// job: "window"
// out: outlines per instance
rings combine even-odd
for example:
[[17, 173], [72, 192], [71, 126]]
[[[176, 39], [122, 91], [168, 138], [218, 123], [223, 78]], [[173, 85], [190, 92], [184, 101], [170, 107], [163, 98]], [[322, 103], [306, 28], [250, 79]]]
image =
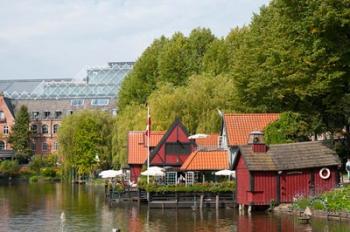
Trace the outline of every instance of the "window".
[[57, 119], [61, 117], [62, 115], [62, 111], [56, 111], [55, 114], [55, 119]]
[[44, 142], [42, 145], [42, 151], [45, 151], [43, 152], [48, 151], [48, 144]]
[[36, 149], [36, 145], [33, 141], [33, 143], [31, 143], [31, 149], [35, 154]]
[[195, 179], [194, 176], [194, 172], [186, 172], [186, 183], [187, 185], [191, 185], [194, 184]]
[[44, 118], [47, 119], [49, 118], [51, 113], [49, 111], [45, 111], [44, 114]]
[[5, 120], [5, 115], [3, 111], [0, 111], [0, 119], [1, 121]]
[[9, 127], [6, 125], [4, 125], [3, 129], [3, 133], [4, 135], [8, 135], [9, 133]]
[[40, 113], [38, 112], [33, 112], [31, 113], [32, 119], [39, 119]]
[[56, 134], [58, 132], [59, 126], [58, 124], [54, 124], [53, 127], [53, 133]]
[[82, 106], [84, 104], [84, 100], [82, 99], [72, 99], [71, 102], [71, 106]]
[[48, 134], [48, 126], [44, 124], [43, 126], [42, 124], [42, 134]]
[[38, 126], [36, 124], [32, 124], [34, 125], [31, 125], [31, 131], [34, 135], [35, 134], [38, 132]]
[[187, 154], [191, 153], [191, 148], [190, 143], [166, 143], [165, 148], [166, 155], [167, 154]]
[[53, 150], [54, 148], [54, 150], [58, 150], [59, 146], [58, 142], [54, 142]]
[[109, 99], [92, 99], [91, 101], [91, 105], [96, 106], [104, 106], [109, 104]]
[[175, 172], [167, 172], [166, 175], [166, 184], [169, 185], [175, 185], [177, 182], [177, 173]]
[[0, 150], [5, 150], [5, 143], [2, 141], [0, 141]]

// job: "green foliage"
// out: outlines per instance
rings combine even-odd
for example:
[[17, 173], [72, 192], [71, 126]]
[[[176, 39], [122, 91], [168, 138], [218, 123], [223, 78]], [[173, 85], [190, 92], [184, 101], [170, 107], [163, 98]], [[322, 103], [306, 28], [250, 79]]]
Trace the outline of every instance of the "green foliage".
[[146, 126], [146, 120], [147, 110], [145, 106], [136, 104], [131, 104], [127, 106], [122, 112], [118, 113], [113, 129], [112, 147], [113, 161], [113, 165], [115, 168], [119, 168], [127, 162], [126, 157], [127, 159], [127, 143], [128, 131], [135, 130], [145, 130]]
[[350, 186], [346, 186], [348, 187], [344, 187], [332, 190], [333, 191], [326, 192], [319, 196], [314, 198], [300, 198], [296, 201], [293, 203], [293, 207], [299, 209], [305, 209], [307, 206], [314, 209], [321, 210], [340, 212], [344, 211], [346, 212], [350, 212]]
[[235, 95], [233, 81], [229, 78], [223, 75], [214, 77], [206, 75], [197, 75], [195, 76], [191, 76], [186, 86], [175, 87], [170, 84], [160, 86], [159, 89], [153, 92], [148, 99], [149, 104], [151, 108], [152, 120], [156, 130], [166, 130], [176, 117], [180, 118], [189, 130], [191, 133], [200, 132], [215, 132], [219, 130], [220, 124], [220, 118], [216, 109], [220, 109], [224, 111], [233, 111], [237, 106], [238, 102]]
[[192, 185], [179, 184], [177, 185], [158, 185], [154, 183], [151, 183], [147, 184], [147, 182], [143, 181], [139, 181], [138, 183], [138, 187], [147, 191], [148, 192], [211, 192], [215, 193], [220, 192], [233, 192], [235, 188], [235, 182], [233, 181], [218, 182], [208, 183], [196, 183]]
[[20, 162], [24, 162], [28, 161], [28, 160], [32, 154], [32, 151], [30, 145], [30, 135], [29, 126], [30, 118], [27, 107], [23, 105], [22, 105], [19, 110], [16, 114], [16, 122], [13, 126], [12, 129], [12, 133], [10, 134], [9, 141], [14, 151], [15, 151], [16, 157], [19, 161]]
[[276, 112], [287, 111], [299, 112], [311, 115], [319, 114], [322, 121], [328, 128], [341, 128], [346, 124], [349, 117], [343, 110], [342, 100], [348, 95], [349, 77], [349, 58], [350, 42], [349, 38], [350, 24], [348, 17], [350, 9], [348, 1], [336, 1], [332, 0], [320, 1], [316, 0], [302, 1], [273, 0], [268, 7], [263, 7], [259, 15], [255, 15], [247, 32], [243, 34], [241, 39], [243, 43], [236, 48], [231, 72], [236, 82], [238, 93], [243, 103], [255, 108], [260, 111]]
[[36, 173], [37, 174], [39, 174], [40, 173], [40, 169], [43, 167], [47, 166], [47, 163], [45, 158], [38, 156], [34, 156], [29, 164], [29, 166], [30, 170]]
[[[65, 169], [67, 172], [73, 169], [79, 175], [91, 174], [96, 168], [106, 169], [110, 168], [112, 161], [111, 151], [112, 147], [112, 127], [113, 123], [112, 116], [106, 112], [98, 111], [86, 110], [84, 111], [80, 111], [63, 119], [58, 135], [58, 140], [60, 144], [59, 152], [62, 156], [64, 161]], [[99, 158], [99, 162], [95, 159], [97, 154]]]
[[9, 176], [13, 176], [18, 174], [19, 168], [18, 162], [15, 160], [5, 160], [1, 162], [0, 163], [0, 172], [2, 175]]
[[54, 168], [50, 167], [43, 167], [45, 168], [41, 168], [40, 171], [41, 174], [46, 177], [55, 177], [56, 175], [56, 170]]
[[265, 142], [268, 144], [293, 143], [294, 142], [308, 141], [308, 138], [312, 132], [310, 132], [310, 128], [308, 123], [304, 120], [300, 114], [291, 112], [287, 112], [280, 114], [280, 119], [272, 123], [265, 128], [264, 132], [265, 138]]

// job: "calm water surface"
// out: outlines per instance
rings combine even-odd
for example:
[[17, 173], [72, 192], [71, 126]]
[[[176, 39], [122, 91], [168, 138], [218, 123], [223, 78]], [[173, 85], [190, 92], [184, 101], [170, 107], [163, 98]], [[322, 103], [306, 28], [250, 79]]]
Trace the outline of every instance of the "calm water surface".
[[195, 211], [184, 209], [179, 210], [171, 209], [153, 209], [149, 210], [142, 205], [139, 209], [136, 204], [127, 204], [111, 207], [104, 200], [104, 186], [84, 186], [60, 184], [21, 184], [9, 185], [0, 185], [0, 231], [48, 231], [52, 232], [59, 231], [106, 231], [111, 232], [113, 228], [118, 227], [123, 231], [177, 231], [181, 232], [192, 231], [200, 232], [209, 231], [238, 231], [242, 232], [259, 231], [264, 232], [318, 231], [322, 232], [335, 231], [350, 231], [350, 222], [328, 222], [324, 220], [313, 220], [312, 225], [305, 226], [299, 224], [295, 218], [288, 216], [276, 216], [264, 214], [254, 214], [250, 217], [238, 215], [237, 211], [230, 209], [223, 209], [218, 211], [212, 210]]

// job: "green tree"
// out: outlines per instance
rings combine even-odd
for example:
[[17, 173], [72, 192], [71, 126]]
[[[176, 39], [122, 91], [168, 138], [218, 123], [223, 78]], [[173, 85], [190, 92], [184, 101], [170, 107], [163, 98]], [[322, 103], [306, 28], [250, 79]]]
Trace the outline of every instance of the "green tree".
[[350, 45], [349, 34], [350, 28], [349, 13], [350, 15], [349, 0], [337, 1], [331, 0], [319, 1], [315, 0], [305, 1], [273, 0], [268, 7], [263, 7], [258, 15], [254, 16], [248, 32], [242, 34], [240, 46], [236, 48], [231, 73], [234, 78], [241, 101], [259, 111], [290, 111], [319, 116], [328, 129], [341, 128], [349, 122], [344, 114], [342, 101], [349, 91], [349, 64]]
[[158, 58], [163, 46], [167, 43], [167, 39], [164, 37], [159, 38], [161, 39], [156, 39], [142, 54], [140, 58], [135, 63], [131, 72], [127, 76], [122, 83], [120, 90], [118, 94], [118, 108], [121, 112], [128, 104], [135, 103], [144, 104], [147, 98], [156, 87], [157, 80], [159, 71], [158, 68]]
[[11, 145], [14, 151], [15, 151], [16, 157], [20, 163], [23, 162], [27, 162], [30, 157], [31, 157], [32, 153], [32, 151], [30, 145], [30, 136], [31, 134], [29, 128], [30, 118], [27, 107], [23, 105], [22, 105], [19, 110], [16, 114], [15, 121], [15, 123], [12, 128], [12, 131], [9, 138], [9, 142]]
[[18, 174], [19, 168], [19, 166], [17, 160], [5, 160], [0, 163], [0, 173], [1, 173], [6, 176], [13, 176], [17, 174]]
[[[92, 174], [97, 168], [105, 169], [110, 168], [112, 163], [112, 156], [111, 152], [112, 146], [112, 130], [113, 120], [111, 115], [106, 112], [89, 110], [84, 110], [64, 118], [58, 133], [58, 140], [60, 144], [59, 152], [63, 158], [66, 174], [73, 170], [79, 175], [85, 175]], [[98, 156], [99, 160], [95, 157]]]
[[119, 168], [127, 163], [127, 147], [128, 131], [138, 130], [145, 130], [146, 126], [147, 108], [144, 106], [146, 105], [133, 103], [126, 106], [122, 112], [118, 113], [113, 129], [113, 145], [112, 149], [113, 157], [113, 167]]
[[285, 113], [280, 114], [280, 119], [272, 123], [265, 128], [264, 132], [265, 138], [265, 142], [268, 144], [274, 144], [289, 143], [305, 141], [309, 141], [309, 137], [311, 136], [313, 132], [312, 128], [310, 128], [310, 124], [306, 121], [304, 119], [299, 113], [287, 112], [283, 112]]

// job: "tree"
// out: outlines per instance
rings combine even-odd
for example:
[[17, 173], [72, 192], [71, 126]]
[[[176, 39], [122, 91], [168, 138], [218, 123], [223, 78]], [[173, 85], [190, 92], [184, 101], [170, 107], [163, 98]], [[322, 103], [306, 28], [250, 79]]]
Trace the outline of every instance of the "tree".
[[238, 93], [241, 101], [259, 111], [279, 112], [284, 111], [290, 111], [319, 116], [328, 129], [332, 130], [348, 125], [347, 115], [344, 115], [342, 100], [349, 93], [350, 67], [349, 59], [350, 49], [350, 42], [349, 38], [350, 24], [349, 18], [350, 6], [349, 1], [336, 1], [332, 0], [320, 1], [315, 0], [305, 1], [273, 0], [268, 7], [263, 7], [259, 15], [255, 15], [247, 32], [242, 34], [240, 46], [236, 49], [231, 72], [236, 82]]
[[0, 163], [0, 173], [1, 173], [6, 176], [13, 176], [17, 174], [18, 174], [19, 168], [19, 166], [17, 160], [5, 160]]
[[[112, 161], [111, 148], [112, 150], [112, 132], [112, 125], [113, 123], [112, 116], [106, 112], [88, 110], [84, 110], [64, 118], [58, 133], [58, 140], [60, 144], [59, 153], [63, 157], [66, 173], [72, 170], [79, 175], [86, 175], [91, 174], [98, 168], [107, 169], [111, 167]], [[95, 157], [98, 156], [99, 160]]]
[[141, 56], [136, 62], [133, 67], [131, 71], [123, 81], [120, 89], [118, 95], [118, 108], [120, 112], [129, 104], [133, 103], [144, 104], [147, 98], [156, 87], [159, 72], [158, 67], [158, 58], [163, 46], [167, 43], [167, 39], [164, 36], [159, 39], [154, 40], [152, 44], [143, 52]]
[[313, 131], [311, 128], [309, 123], [298, 113], [289, 112], [285, 112], [280, 115], [280, 119], [272, 123], [266, 127], [264, 131], [265, 137], [265, 142], [268, 144], [274, 144], [289, 143], [305, 141], [309, 141], [309, 137], [312, 136]]
[[15, 123], [12, 128], [12, 131], [9, 138], [9, 142], [11, 145], [14, 151], [15, 151], [16, 157], [20, 163], [23, 162], [27, 162], [30, 157], [31, 157], [32, 153], [31, 147], [30, 144], [30, 136], [31, 134], [29, 128], [30, 118], [27, 107], [23, 105], [22, 105], [19, 110], [16, 114], [15, 121]]

